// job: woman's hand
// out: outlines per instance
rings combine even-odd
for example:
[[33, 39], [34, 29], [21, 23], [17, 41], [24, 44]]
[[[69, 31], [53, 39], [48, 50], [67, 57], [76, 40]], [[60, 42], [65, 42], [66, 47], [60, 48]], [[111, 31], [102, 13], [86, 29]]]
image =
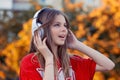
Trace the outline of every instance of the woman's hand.
[[43, 56], [45, 59], [46, 60], [52, 58], [53, 58], [53, 54], [52, 53], [49, 49], [46, 44], [46, 39], [48, 38], [44, 38], [42, 42], [40, 35], [38, 34], [40, 33], [36, 33], [34, 36], [34, 42], [35, 46], [38, 50]]
[[54, 66], [53, 55], [51, 51], [49, 49], [46, 44], [46, 39], [48, 38], [44, 38], [42, 42], [40, 35], [38, 34], [40, 33], [35, 32], [37, 33], [34, 35], [34, 42], [35, 46], [37, 49], [43, 56], [45, 60], [45, 70], [43, 78], [43, 80], [54, 80]]
[[77, 45], [77, 43], [80, 41], [78, 40], [77, 39], [71, 30], [69, 30], [70, 34], [68, 34], [68, 48], [72, 49], [76, 49]]

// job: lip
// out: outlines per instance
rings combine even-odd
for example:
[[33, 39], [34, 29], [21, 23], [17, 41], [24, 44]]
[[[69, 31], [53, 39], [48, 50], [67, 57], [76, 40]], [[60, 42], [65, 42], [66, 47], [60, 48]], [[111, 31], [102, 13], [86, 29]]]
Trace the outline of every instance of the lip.
[[65, 41], [66, 37], [61, 38], [63, 37], [58, 37], [60, 40]]
[[59, 34], [58, 37], [61, 41], [65, 41], [66, 39], [66, 34]]
[[60, 38], [61, 40], [65, 40], [65, 38]]

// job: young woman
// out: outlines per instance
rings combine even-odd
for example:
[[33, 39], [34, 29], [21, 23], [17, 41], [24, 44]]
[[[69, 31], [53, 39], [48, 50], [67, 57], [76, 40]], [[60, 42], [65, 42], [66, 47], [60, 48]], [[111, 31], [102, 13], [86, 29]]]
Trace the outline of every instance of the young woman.
[[[87, 46], [78, 40], [77, 39], [70, 29], [69, 21], [68, 20], [64, 13], [63, 13], [58, 10], [50, 8], [43, 8], [35, 13], [32, 24], [32, 38], [30, 52], [31, 54], [26, 55], [22, 60], [21, 62], [20, 69], [20, 80], [92, 80], [94, 75], [95, 71], [104, 71], [113, 69], [113, 68], [115, 65], [112, 61], [103, 55], [99, 52]], [[80, 51], [84, 53], [90, 57], [90, 59], [85, 59], [75, 55], [70, 56], [67, 52], [67, 50], [68, 48], [75, 49]]]

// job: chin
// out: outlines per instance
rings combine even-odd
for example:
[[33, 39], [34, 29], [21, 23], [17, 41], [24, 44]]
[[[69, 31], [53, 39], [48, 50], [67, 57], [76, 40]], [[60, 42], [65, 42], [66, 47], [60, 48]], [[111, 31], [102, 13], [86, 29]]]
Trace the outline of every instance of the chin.
[[61, 45], [61, 46], [65, 44], [65, 42], [60, 42], [58, 43], [57, 44], [57, 45]]
[[65, 45], [63, 44], [56, 44], [60, 46]]

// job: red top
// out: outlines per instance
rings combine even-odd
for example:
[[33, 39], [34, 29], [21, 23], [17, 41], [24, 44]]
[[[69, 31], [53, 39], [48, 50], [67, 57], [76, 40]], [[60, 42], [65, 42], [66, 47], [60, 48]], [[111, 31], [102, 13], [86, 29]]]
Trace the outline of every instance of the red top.
[[[93, 80], [93, 78], [95, 71], [96, 64], [93, 60], [89, 59], [84, 59], [78, 56], [72, 56], [70, 59], [71, 64], [72, 68], [71, 69], [73, 70], [75, 79], [72, 79], [66, 78], [66, 80]], [[32, 61], [32, 57], [34, 54], [32, 53], [30, 54], [29, 54], [22, 59], [20, 67], [20, 80], [42, 80], [42, 73], [40, 73], [45, 71], [41, 68], [40, 67], [38, 63], [39, 62], [36, 62]], [[59, 73], [61, 71], [61, 69], [59, 69]], [[35, 57], [36, 59], [37, 61], [37, 57]], [[62, 73], [62, 72], [60, 73], [61, 75]], [[61, 78], [59, 79], [61, 80]], [[64, 80], [63, 78], [62, 80]]]

